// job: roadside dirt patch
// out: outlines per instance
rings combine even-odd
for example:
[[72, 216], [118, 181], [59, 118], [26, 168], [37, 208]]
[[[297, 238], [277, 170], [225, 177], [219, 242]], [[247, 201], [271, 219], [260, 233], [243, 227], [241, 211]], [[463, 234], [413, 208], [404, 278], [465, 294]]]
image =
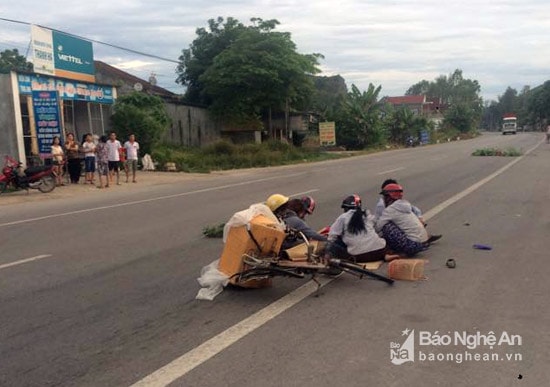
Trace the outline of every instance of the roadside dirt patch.
[[[102, 195], [107, 191], [126, 191], [130, 192], [135, 191], [142, 190], [147, 187], [176, 183], [201, 178], [206, 178], [211, 175], [205, 174], [173, 173], [164, 172], [142, 172], [137, 174], [137, 183], [132, 183], [130, 178], [130, 183], [125, 183], [125, 177], [121, 177], [121, 185], [112, 184], [108, 189], [98, 189], [96, 185], [84, 184], [82, 178], [80, 184], [67, 184], [64, 186], [58, 187], [53, 191], [49, 193], [42, 193], [37, 190], [21, 191], [11, 192], [0, 194], [0, 206], [47, 200], [65, 199], [80, 196]], [[96, 176], [96, 184], [98, 181]]]

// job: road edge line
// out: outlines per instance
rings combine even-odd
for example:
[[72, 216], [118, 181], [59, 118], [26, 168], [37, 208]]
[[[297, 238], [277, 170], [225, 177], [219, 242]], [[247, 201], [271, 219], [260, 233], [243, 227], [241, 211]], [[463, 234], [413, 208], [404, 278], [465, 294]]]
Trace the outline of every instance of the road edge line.
[[535, 145], [531, 148], [527, 150], [525, 154], [513, 160], [488, 176], [472, 185], [464, 190], [456, 194], [450, 198], [439, 204], [423, 214], [423, 217], [426, 221], [435, 216], [453, 204], [457, 202], [468, 195], [472, 193], [490, 181], [497, 177], [516, 164], [522, 160], [528, 155], [542, 144], [546, 140], [542, 139]]

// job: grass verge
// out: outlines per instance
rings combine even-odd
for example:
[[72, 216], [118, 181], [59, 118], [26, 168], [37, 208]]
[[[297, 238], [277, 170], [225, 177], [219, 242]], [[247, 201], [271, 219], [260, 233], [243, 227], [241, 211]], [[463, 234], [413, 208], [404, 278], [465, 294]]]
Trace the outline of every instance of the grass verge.
[[335, 154], [318, 149], [298, 148], [288, 144], [277, 141], [270, 141], [259, 144], [248, 144], [236, 145], [226, 141], [220, 141], [203, 148], [185, 148], [166, 145], [157, 146], [152, 153], [152, 158], [158, 163], [161, 170], [167, 162], [174, 162], [178, 171], [201, 173], [207, 173], [211, 171], [273, 166], [334, 159], [350, 156], [346, 154]]

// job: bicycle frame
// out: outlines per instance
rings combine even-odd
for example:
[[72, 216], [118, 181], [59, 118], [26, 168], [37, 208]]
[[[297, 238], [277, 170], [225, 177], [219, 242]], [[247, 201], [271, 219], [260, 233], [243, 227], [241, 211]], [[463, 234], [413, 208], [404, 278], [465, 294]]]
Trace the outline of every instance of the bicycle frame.
[[354, 262], [335, 258], [322, 259], [319, 255], [315, 254], [313, 246], [308, 239], [303, 233], [299, 232], [301, 239], [303, 239], [307, 250], [305, 261], [293, 261], [284, 259], [280, 256], [267, 256], [263, 257], [259, 255], [247, 254], [243, 255], [242, 259], [246, 269], [241, 272], [237, 273], [232, 277], [238, 277], [238, 282], [243, 282], [251, 280], [265, 279], [280, 276], [286, 276], [296, 278], [303, 278], [308, 274], [319, 284], [315, 279], [317, 275], [328, 271], [332, 268], [354, 275], [360, 278], [367, 276], [385, 282], [390, 285], [394, 283], [394, 280], [366, 269]]

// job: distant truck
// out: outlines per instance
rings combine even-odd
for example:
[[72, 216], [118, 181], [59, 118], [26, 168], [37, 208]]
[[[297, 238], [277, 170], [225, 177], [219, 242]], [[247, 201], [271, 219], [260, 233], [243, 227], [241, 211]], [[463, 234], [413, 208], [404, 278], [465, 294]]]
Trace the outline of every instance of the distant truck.
[[517, 118], [515, 114], [511, 113], [505, 113], [503, 117], [502, 129], [501, 130], [502, 134], [505, 135], [509, 133], [514, 134], [516, 134], [517, 130]]

